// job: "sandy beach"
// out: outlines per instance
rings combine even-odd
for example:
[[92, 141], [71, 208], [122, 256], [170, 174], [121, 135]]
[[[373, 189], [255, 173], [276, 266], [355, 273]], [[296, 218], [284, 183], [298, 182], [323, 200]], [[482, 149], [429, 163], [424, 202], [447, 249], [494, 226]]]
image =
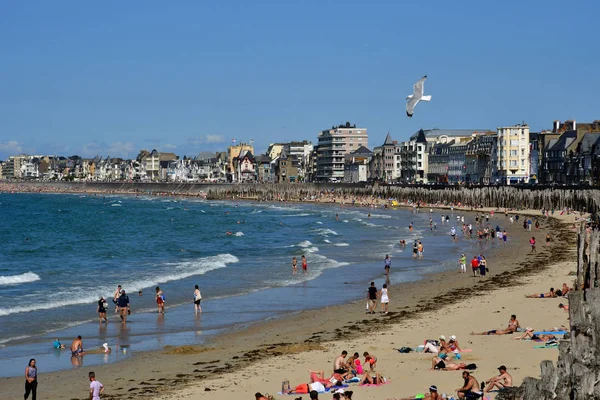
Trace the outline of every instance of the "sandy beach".
[[[278, 393], [285, 378], [294, 386], [308, 380], [307, 368], [330, 372], [334, 358], [343, 350], [374, 353], [378, 358], [377, 371], [389, 378], [391, 383], [377, 388], [351, 387], [357, 399], [400, 398], [423, 392], [430, 384], [436, 384], [443, 392], [452, 393], [461, 383], [460, 372], [430, 372], [431, 356], [413, 353], [401, 354], [393, 349], [405, 346], [416, 347], [426, 339], [434, 339], [441, 335], [456, 335], [461, 346], [474, 351], [464, 354], [464, 360], [479, 365], [474, 375], [482, 381], [496, 374], [496, 367], [505, 363], [518, 385], [524, 376], [539, 376], [539, 362], [544, 359], [556, 359], [557, 351], [553, 349], [533, 349], [533, 343], [513, 341], [510, 336], [489, 337], [468, 335], [472, 331], [481, 331], [505, 327], [511, 313], [516, 313], [522, 326], [546, 329], [567, 323], [567, 314], [557, 307], [561, 299], [525, 299], [524, 295], [547, 291], [550, 286], [558, 287], [564, 282], [571, 283], [567, 273], [574, 269], [575, 232], [568, 227], [576, 217], [564, 215], [557, 219], [543, 219], [541, 228], [534, 233], [541, 240], [549, 230], [555, 239], [547, 249], [538, 239], [538, 254], [531, 255], [527, 240], [532, 235], [515, 223], [510, 230], [511, 244], [505, 248], [494, 249], [486, 255], [491, 274], [484, 280], [455, 272], [432, 274], [421, 281], [396, 285], [390, 288], [390, 313], [386, 315], [365, 315], [363, 300], [340, 306], [302, 312], [284, 319], [266, 321], [239, 332], [221, 336], [204, 347], [171, 348], [141, 354], [116, 364], [91, 367], [107, 388], [105, 398], [152, 398], [171, 399], [200, 398], [223, 399], [238, 397], [245, 398], [258, 391], [273, 394]], [[41, 367], [38, 392], [45, 397], [56, 399], [86, 398], [87, 374], [89, 367], [44, 374]], [[12, 398], [22, 395], [23, 378], [7, 378], [0, 381], [3, 390]], [[342, 288], [346, 290], [366, 291], [366, 282], [364, 287]], [[495, 214], [505, 225], [504, 216]], [[539, 215], [539, 211], [531, 211], [528, 215]]]

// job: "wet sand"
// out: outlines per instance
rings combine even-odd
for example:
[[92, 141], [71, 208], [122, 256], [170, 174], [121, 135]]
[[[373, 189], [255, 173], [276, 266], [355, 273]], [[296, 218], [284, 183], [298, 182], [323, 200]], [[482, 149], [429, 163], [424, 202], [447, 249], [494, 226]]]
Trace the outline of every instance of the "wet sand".
[[[509, 228], [511, 242], [506, 248], [494, 249], [486, 255], [491, 274], [485, 280], [453, 271], [430, 275], [418, 282], [395, 285], [390, 288], [390, 314], [365, 315], [363, 300], [340, 306], [302, 312], [284, 319], [266, 321], [239, 332], [220, 336], [202, 348], [167, 349], [139, 354], [116, 364], [87, 367], [45, 374], [41, 365], [38, 391], [43, 398], [62, 399], [86, 398], [88, 383], [87, 374], [92, 368], [107, 388], [105, 398], [133, 399], [142, 398], [244, 398], [258, 391], [274, 394], [280, 390], [282, 379], [289, 379], [292, 384], [304, 383], [307, 379], [306, 368], [330, 371], [335, 356], [342, 350], [375, 353], [379, 359], [378, 370], [392, 379], [392, 383], [378, 388], [352, 388], [360, 399], [410, 396], [434, 383], [447, 393], [460, 385], [460, 372], [430, 372], [430, 356], [398, 354], [393, 348], [408, 345], [415, 347], [427, 338], [432, 339], [441, 334], [456, 334], [463, 348], [474, 348], [465, 358], [482, 366], [476, 375], [481, 381], [495, 374], [494, 367], [506, 363], [518, 384], [525, 375], [539, 375], [538, 363], [542, 359], [557, 357], [557, 352], [551, 349], [532, 350], [533, 344], [513, 341], [508, 337], [472, 337], [467, 334], [473, 330], [486, 330], [504, 327], [510, 314], [517, 313], [522, 325], [544, 329], [566, 323], [566, 313], [557, 308], [558, 299], [539, 300], [523, 298], [525, 294], [547, 291], [549, 286], [557, 286], [570, 281], [566, 274], [574, 268], [575, 233], [556, 219], [542, 220], [542, 228], [528, 233], [517, 222]], [[7, 378], [0, 380], [2, 391], [9, 399], [22, 396], [23, 378]], [[529, 255], [528, 240], [532, 233], [538, 237], [538, 254]], [[547, 229], [552, 230], [555, 240], [549, 249], [542, 244]], [[366, 285], [343, 290], [366, 291]], [[574, 216], [561, 216], [562, 222], [573, 221]], [[509, 225], [500, 214], [501, 225]]]

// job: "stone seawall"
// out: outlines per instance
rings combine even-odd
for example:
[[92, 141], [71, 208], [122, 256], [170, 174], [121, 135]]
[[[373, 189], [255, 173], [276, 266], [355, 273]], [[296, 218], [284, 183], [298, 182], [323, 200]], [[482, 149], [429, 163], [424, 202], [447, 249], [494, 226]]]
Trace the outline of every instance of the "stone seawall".
[[460, 204], [465, 206], [522, 209], [554, 209], [559, 211], [567, 207], [577, 211], [596, 213], [600, 206], [600, 190], [594, 189], [548, 188], [519, 188], [507, 186], [497, 187], [493, 186], [472, 188], [435, 186], [373, 186], [362, 184], [316, 184], [312, 183], [292, 184], [237, 184], [171, 183], [75, 182], [35, 182], [8, 182], [0, 183], [0, 190], [6, 191], [11, 190], [23, 192], [76, 192], [157, 194], [162, 193], [205, 197], [209, 199], [254, 199], [264, 201], [335, 201], [343, 200], [347, 203], [356, 200], [363, 203], [376, 199], [394, 199], [401, 203], [408, 201], [418, 201], [428, 204]]

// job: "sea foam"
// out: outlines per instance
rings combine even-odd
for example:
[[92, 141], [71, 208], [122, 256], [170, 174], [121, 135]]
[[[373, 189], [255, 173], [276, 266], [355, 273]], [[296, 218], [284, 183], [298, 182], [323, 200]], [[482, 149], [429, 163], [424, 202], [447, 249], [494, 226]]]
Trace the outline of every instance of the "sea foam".
[[32, 272], [23, 273], [23, 274], [8, 276], [0, 276], [0, 285], [12, 285], [32, 282], [40, 280], [40, 277], [36, 274]]

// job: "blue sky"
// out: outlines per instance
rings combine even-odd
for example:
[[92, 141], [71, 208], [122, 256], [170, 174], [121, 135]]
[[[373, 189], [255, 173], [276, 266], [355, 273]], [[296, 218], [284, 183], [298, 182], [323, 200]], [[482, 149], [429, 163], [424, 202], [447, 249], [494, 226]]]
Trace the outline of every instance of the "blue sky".
[[[382, 143], [388, 130], [394, 139], [403, 140], [420, 128], [492, 128], [526, 121], [535, 130], [551, 128], [552, 119], [600, 120], [600, 85], [597, 17], [600, 13], [600, 2], [528, 1], [310, 1], [111, 1], [101, 2], [49, 1], [2, 2], [0, 11], [0, 158], [23, 152], [39, 154], [135, 156], [141, 148], [173, 151], [180, 155], [194, 155], [201, 151], [224, 150], [233, 138], [245, 141], [253, 138], [258, 151], [264, 151], [270, 142], [307, 139], [315, 142], [319, 130], [347, 121], [369, 129], [369, 148]], [[433, 101], [419, 105], [412, 120], [405, 117], [404, 99], [412, 90], [412, 84], [424, 74], [429, 75], [425, 88]]]

